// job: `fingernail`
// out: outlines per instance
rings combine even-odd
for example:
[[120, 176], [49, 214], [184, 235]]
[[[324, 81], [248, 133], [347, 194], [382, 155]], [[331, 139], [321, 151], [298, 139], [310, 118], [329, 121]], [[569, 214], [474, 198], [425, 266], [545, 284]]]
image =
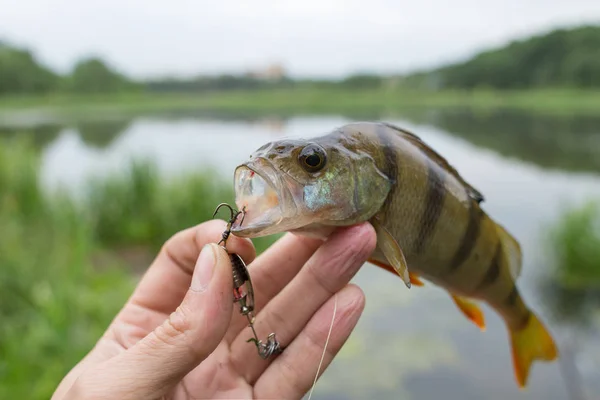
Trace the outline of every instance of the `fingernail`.
[[206, 290], [212, 278], [216, 261], [214, 251], [208, 243], [202, 249], [196, 263], [193, 276], [192, 278], [191, 289], [195, 291], [202, 292]]

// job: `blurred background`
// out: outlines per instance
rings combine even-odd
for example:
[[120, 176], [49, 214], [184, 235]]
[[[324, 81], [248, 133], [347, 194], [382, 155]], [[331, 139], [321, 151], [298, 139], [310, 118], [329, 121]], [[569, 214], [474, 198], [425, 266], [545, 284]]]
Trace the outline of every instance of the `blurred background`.
[[[482, 333], [461, 315], [445, 292], [431, 284], [408, 291], [400, 280], [389, 279], [388, 273], [366, 264], [354, 280], [366, 292], [366, 309], [356, 331], [315, 389], [316, 399], [388, 398], [417, 399], [593, 399], [600, 391], [600, 3], [591, 0], [551, 1], [534, 0], [393, 2], [388, 0], [275, 2], [256, 0], [251, 2], [71, 0], [0, 0], [0, 398], [48, 399], [63, 375], [91, 349], [166, 239], [179, 230], [209, 219], [217, 203], [233, 201], [232, 178], [234, 167], [265, 142], [283, 137], [312, 137], [354, 120], [386, 120], [413, 131], [448, 159], [468, 181], [486, 195], [484, 209], [518, 238], [524, 250], [524, 271], [519, 284], [524, 298], [549, 326], [561, 349], [559, 362], [534, 364], [527, 391], [519, 391], [514, 380], [507, 332], [499, 316], [486, 306], [487, 333]], [[255, 240], [259, 252], [276, 238]]]

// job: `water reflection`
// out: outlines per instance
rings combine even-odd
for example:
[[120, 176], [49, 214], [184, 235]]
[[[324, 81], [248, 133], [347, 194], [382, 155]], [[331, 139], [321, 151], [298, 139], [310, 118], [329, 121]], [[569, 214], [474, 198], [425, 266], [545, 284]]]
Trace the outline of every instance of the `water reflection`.
[[[475, 145], [491, 149], [505, 156], [512, 157], [547, 168], [575, 171], [600, 171], [600, 158], [598, 154], [600, 147], [600, 116], [552, 115], [543, 115], [511, 110], [497, 110], [488, 112], [468, 110], [431, 109], [426, 111], [404, 110], [392, 117], [376, 113], [366, 113], [362, 115], [340, 116], [342, 120], [377, 120], [402, 119], [413, 123], [430, 125], [467, 140]], [[74, 123], [74, 127], [84, 142], [96, 147], [106, 147], [122, 134], [127, 131], [134, 122], [149, 121], [178, 123], [182, 121], [195, 121], [199, 123], [210, 121], [225, 121], [257, 127], [269, 132], [274, 136], [281, 135], [296, 118], [292, 115], [258, 115], [250, 113], [236, 113], [209, 111], [192, 112], [188, 110], [179, 112], [175, 111], [130, 119], [118, 119], [98, 121], [82, 121]], [[13, 135], [20, 133], [32, 136], [40, 148], [48, 145], [57, 138], [58, 134], [71, 126], [68, 122], [50, 124], [46, 123], [26, 128], [10, 126], [0, 126], [0, 135]]]
[[62, 126], [53, 124], [36, 125], [27, 127], [0, 126], [0, 138], [17, 138], [25, 140], [32, 144], [33, 148], [37, 150], [43, 150], [59, 136], [62, 130]]
[[99, 149], [107, 148], [113, 141], [127, 130], [132, 122], [131, 120], [116, 120], [112, 121], [99, 121], [89, 122], [83, 121], [76, 124], [76, 129], [81, 140], [88, 146]]
[[577, 171], [600, 171], [600, 116], [542, 115], [528, 113], [520, 111], [504, 110], [489, 112], [474, 112], [470, 110], [454, 111], [430, 111], [420, 115], [412, 114], [406, 116], [411, 120], [434, 125], [454, 135], [464, 138], [476, 145], [492, 149], [503, 155], [534, 163], [543, 167]]
[[[116, 120], [94, 121], [81, 121], [74, 123], [74, 127], [77, 134], [85, 145], [94, 148], [100, 149], [108, 147], [114, 140], [127, 131], [132, 121], [131, 119], [114, 119]], [[46, 124], [27, 126], [0, 126], [0, 137], [5, 138], [11, 138], [18, 137], [30, 141], [36, 150], [44, 150], [49, 146], [70, 128], [70, 124], [56, 123], [51, 124]]]
[[540, 297], [546, 302], [552, 324], [559, 329], [562, 342], [559, 364], [563, 378], [571, 399], [586, 399], [584, 388], [587, 386], [581, 383], [586, 379], [595, 383], [597, 393], [600, 388], [600, 383], [596, 382], [600, 369], [600, 345], [589, 338], [597, 338], [600, 334], [600, 318], [596, 317], [600, 312], [600, 292], [596, 290], [578, 288], [578, 289], [565, 288], [558, 280], [545, 279], [540, 282], [538, 290]]
[[596, 321], [591, 317], [596, 312], [600, 311], [600, 291], [598, 290], [579, 288], [574, 289], [565, 287], [555, 280], [551, 279], [544, 279], [540, 283], [538, 288], [540, 295], [547, 304], [547, 308], [551, 310], [550, 315], [553, 320], [558, 324], [565, 325], [570, 327], [579, 331], [588, 331], [592, 329], [599, 329], [595, 327]]

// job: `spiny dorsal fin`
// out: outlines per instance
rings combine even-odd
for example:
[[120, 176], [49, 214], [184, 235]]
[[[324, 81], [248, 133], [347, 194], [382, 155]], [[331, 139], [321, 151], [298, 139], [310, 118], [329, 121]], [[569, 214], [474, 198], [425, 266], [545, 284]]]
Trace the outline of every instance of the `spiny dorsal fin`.
[[442, 168], [446, 170], [461, 182], [467, 189], [471, 198], [479, 204], [484, 201], [484, 197], [481, 192], [476, 189], [465, 181], [455, 168], [450, 165], [446, 159], [429, 146], [419, 137], [415, 134], [398, 127], [390, 123], [383, 122], [382, 124], [390, 128], [399, 132], [405, 138], [423, 151], [435, 162]]

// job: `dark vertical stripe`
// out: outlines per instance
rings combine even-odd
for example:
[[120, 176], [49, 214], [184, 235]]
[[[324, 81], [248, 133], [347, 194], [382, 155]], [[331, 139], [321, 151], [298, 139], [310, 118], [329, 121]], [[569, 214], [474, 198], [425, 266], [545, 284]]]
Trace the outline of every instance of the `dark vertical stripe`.
[[391, 188], [385, 201], [383, 207], [384, 214], [386, 212], [397, 189], [397, 182], [399, 174], [397, 156], [392, 140], [392, 132], [383, 124], [376, 124], [376, 134], [379, 140], [382, 152], [383, 152], [383, 164], [382, 168], [385, 174], [392, 182]]
[[472, 201], [469, 196], [469, 203], [470, 207], [468, 224], [460, 245], [451, 262], [449, 267], [450, 271], [454, 271], [460, 267], [467, 259], [475, 247], [480, 231], [480, 224], [482, 215], [482, 211], [473, 200]]
[[443, 209], [446, 193], [446, 189], [444, 184], [443, 173], [439, 167], [425, 155], [428, 167], [428, 187], [423, 214], [421, 218], [420, 228], [414, 247], [417, 253], [421, 252], [435, 230], [436, 225]]
[[519, 321], [518, 325], [518, 329], [523, 329], [527, 326], [532, 315], [532, 314], [529, 310], [525, 308], [525, 310]]
[[523, 329], [527, 326], [532, 315], [528, 308], [525, 305], [522, 299], [519, 294], [519, 290], [514, 282], [512, 288], [504, 302], [504, 307], [509, 313], [513, 315], [514, 323], [513, 322], [514, 328], [518, 330]]
[[519, 297], [518, 289], [517, 289], [516, 285], [513, 285], [512, 289], [509, 294], [505, 301], [506, 306], [510, 307], [514, 307], [516, 304], [517, 300]]
[[499, 240], [496, 246], [496, 249], [493, 257], [487, 269], [486, 273], [479, 284], [475, 287], [475, 293], [479, 293], [481, 291], [494, 284], [495, 281], [499, 278], [500, 274], [500, 263], [502, 255], [502, 246]]
[[353, 172], [354, 186], [353, 197], [353, 201], [355, 209], [356, 210], [360, 210], [361, 208], [359, 202], [360, 204], [359, 191], [359, 179], [357, 170], [356, 166], [352, 168]]

